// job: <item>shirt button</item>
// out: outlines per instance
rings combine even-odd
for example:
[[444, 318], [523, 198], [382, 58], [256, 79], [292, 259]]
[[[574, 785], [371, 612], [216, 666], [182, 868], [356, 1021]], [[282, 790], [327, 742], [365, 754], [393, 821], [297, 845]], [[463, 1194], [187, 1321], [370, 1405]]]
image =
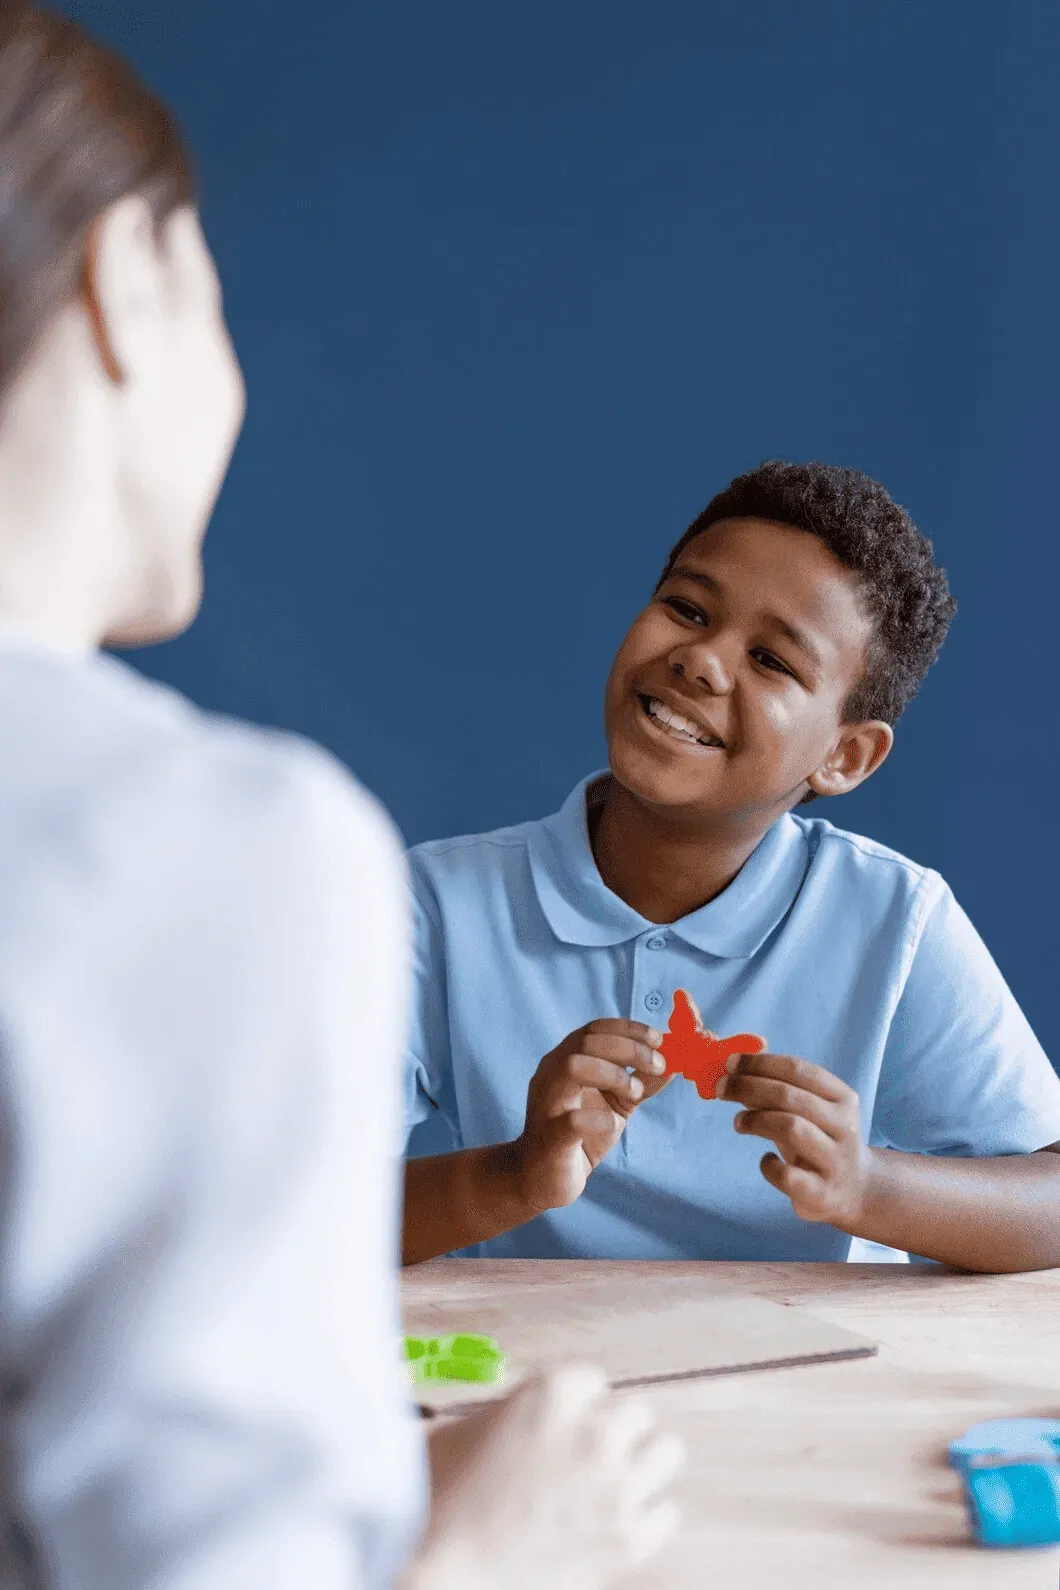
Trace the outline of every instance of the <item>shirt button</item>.
[[644, 1003], [647, 1008], [653, 1011], [657, 1010], [662, 1006], [663, 1002], [661, 994], [655, 990], [646, 995]]
[[649, 938], [646, 942], [646, 947], [651, 951], [661, 950], [665, 948], [667, 941], [665, 937], [660, 935]]

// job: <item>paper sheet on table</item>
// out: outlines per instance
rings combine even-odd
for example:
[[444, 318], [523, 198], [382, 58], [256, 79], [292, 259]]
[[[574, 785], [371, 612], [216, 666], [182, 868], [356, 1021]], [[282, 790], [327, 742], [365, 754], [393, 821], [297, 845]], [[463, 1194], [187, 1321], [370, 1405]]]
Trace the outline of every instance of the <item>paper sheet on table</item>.
[[629, 1386], [871, 1356], [876, 1352], [875, 1343], [796, 1308], [755, 1297], [705, 1277], [660, 1276], [649, 1270], [645, 1275], [581, 1280], [562, 1286], [530, 1286], [495, 1299], [476, 1297], [443, 1303], [407, 1304], [404, 1313], [406, 1332], [418, 1335], [470, 1332], [493, 1336], [509, 1361], [503, 1385], [479, 1386], [450, 1382], [416, 1386], [414, 1394], [418, 1402], [438, 1410], [496, 1395], [530, 1370], [552, 1362], [576, 1359], [601, 1364], [615, 1387]]

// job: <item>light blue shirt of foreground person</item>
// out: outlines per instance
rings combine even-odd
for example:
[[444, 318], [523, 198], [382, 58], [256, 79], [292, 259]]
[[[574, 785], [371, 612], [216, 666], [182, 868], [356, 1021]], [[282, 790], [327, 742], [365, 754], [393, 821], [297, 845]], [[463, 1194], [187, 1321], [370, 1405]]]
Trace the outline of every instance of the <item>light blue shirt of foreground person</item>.
[[[774, 1050], [825, 1066], [859, 1093], [865, 1137], [871, 1145], [930, 1155], [978, 1157], [1030, 1152], [1060, 1140], [1060, 1082], [985, 946], [940, 876], [892, 851], [816, 818], [789, 814], [775, 823], [728, 889], [708, 904], [667, 927], [653, 925], [611, 892], [600, 878], [589, 843], [586, 801], [599, 773], [579, 782], [558, 814], [485, 834], [422, 843], [409, 854], [415, 905], [415, 1006], [405, 1065], [406, 1127], [434, 1118], [438, 1152], [515, 1139], [523, 1128], [528, 1085], [542, 1057], [570, 1032], [593, 1019], [622, 1016], [665, 1029], [677, 986], [692, 992], [708, 1028], [720, 1034], [761, 1032]], [[679, 1077], [634, 1112], [618, 1145], [593, 1173], [580, 1199], [468, 1251], [482, 1256], [653, 1259], [836, 1260], [890, 1256], [827, 1225], [801, 1221], [758, 1171], [767, 1144], [732, 1130], [738, 1105], [701, 1101], [692, 1084]]]

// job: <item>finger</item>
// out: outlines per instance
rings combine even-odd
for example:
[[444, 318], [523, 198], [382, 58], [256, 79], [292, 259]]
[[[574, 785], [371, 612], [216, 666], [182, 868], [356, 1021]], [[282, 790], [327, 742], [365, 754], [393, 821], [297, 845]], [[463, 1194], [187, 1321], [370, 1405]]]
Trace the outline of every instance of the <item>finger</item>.
[[802, 1117], [812, 1122], [835, 1140], [848, 1132], [848, 1123], [841, 1107], [792, 1083], [773, 1078], [741, 1073], [734, 1076], [727, 1076], [719, 1082], [716, 1096], [728, 1102], [740, 1104], [747, 1110], [781, 1112]]
[[645, 1441], [648, 1435], [654, 1433], [657, 1421], [653, 1410], [645, 1398], [625, 1396], [614, 1401], [608, 1409], [600, 1430], [601, 1444], [609, 1459], [627, 1460], [634, 1448]]
[[533, 1373], [508, 1395], [513, 1401], [521, 1396], [527, 1400], [537, 1400], [558, 1423], [564, 1426], [580, 1423], [590, 1411], [603, 1403], [609, 1388], [606, 1373], [597, 1365], [572, 1362], [553, 1366]]
[[626, 1066], [633, 1066], [640, 1071], [650, 1074], [661, 1070], [665, 1065], [665, 1060], [656, 1048], [623, 1035], [587, 1033], [583, 1035], [578, 1042], [567, 1052], [585, 1054]]
[[730, 1056], [726, 1068], [729, 1075], [771, 1077], [817, 1095], [836, 1104], [848, 1102], [858, 1096], [846, 1083], [820, 1065], [796, 1057], [765, 1052], [755, 1055]]
[[598, 1087], [582, 1080], [576, 1075], [570, 1075], [566, 1068], [559, 1075], [546, 1078], [543, 1086], [539, 1083], [535, 1090], [534, 1114], [536, 1118], [551, 1119], [585, 1109], [599, 1111], [601, 1099], [613, 1111], [627, 1117], [641, 1100], [643, 1092], [639, 1095], [627, 1085], [633, 1079], [620, 1067], [616, 1074], [621, 1080], [614, 1086]]
[[653, 1558], [666, 1543], [674, 1537], [680, 1525], [681, 1515], [677, 1504], [670, 1500], [658, 1504], [641, 1515], [629, 1531], [627, 1556], [631, 1567], [639, 1568]]
[[672, 1083], [677, 1080], [677, 1073], [649, 1077], [644, 1080], [644, 1099], [651, 1098], [655, 1096]]
[[623, 1066], [589, 1055], [578, 1053], [570, 1057], [566, 1068], [568, 1075], [581, 1085], [593, 1087], [602, 1092], [611, 1094], [623, 1102], [639, 1102], [644, 1093], [644, 1083], [638, 1075], [628, 1073]]
[[771, 1140], [788, 1163], [802, 1162], [826, 1176], [834, 1171], [836, 1157], [836, 1145], [834, 1140], [812, 1123], [802, 1117], [769, 1111], [755, 1111], [736, 1116], [733, 1127], [742, 1135], [754, 1135]]
[[813, 1172], [786, 1164], [776, 1154], [766, 1154], [760, 1164], [761, 1174], [771, 1185], [797, 1203], [804, 1218], [810, 1218], [805, 1211], [809, 1209], [819, 1208], [823, 1205], [825, 1189], [821, 1178]]
[[647, 1443], [636, 1459], [626, 1486], [626, 1494], [636, 1504], [641, 1504], [665, 1490], [684, 1469], [686, 1458], [685, 1445], [678, 1437], [670, 1433], [657, 1435]]
[[546, 1121], [540, 1131], [539, 1140], [544, 1151], [557, 1150], [583, 1142], [584, 1137], [616, 1132], [616, 1124], [613, 1112], [601, 1109], [584, 1109], [580, 1108], [563, 1112]]
[[664, 1036], [663, 1032], [653, 1026], [635, 1021], [615, 1018], [602, 1018], [589, 1022], [578, 1031], [583, 1034], [592, 1035], [598, 1034], [623, 1037], [657, 1049], [662, 1043]]

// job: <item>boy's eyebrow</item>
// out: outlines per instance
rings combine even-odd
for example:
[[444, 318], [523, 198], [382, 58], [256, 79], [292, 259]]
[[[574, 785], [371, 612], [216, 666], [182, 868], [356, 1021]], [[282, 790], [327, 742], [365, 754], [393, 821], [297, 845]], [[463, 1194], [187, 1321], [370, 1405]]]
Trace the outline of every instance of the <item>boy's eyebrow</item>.
[[[817, 668], [821, 669], [824, 665], [819, 649], [804, 631], [776, 615], [771, 614], [766, 617], [772, 625], [806, 655]], [[722, 587], [712, 576], [687, 564], [680, 563], [671, 568], [666, 578], [680, 577], [700, 585], [713, 595], [721, 595]]]
[[704, 572], [682, 563], [678, 563], [668, 571], [667, 578], [682, 577], [701, 585], [713, 594], [720, 594], [721, 586], [714, 578]]

